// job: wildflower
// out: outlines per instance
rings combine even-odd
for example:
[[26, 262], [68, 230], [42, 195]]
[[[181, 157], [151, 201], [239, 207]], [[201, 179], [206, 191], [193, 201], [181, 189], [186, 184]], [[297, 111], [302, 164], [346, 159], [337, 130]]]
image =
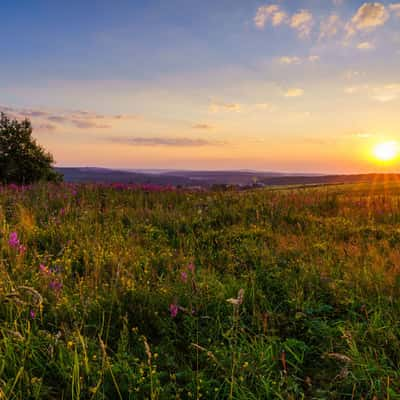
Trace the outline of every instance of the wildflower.
[[44, 274], [46, 275], [50, 275], [51, 273], [51, 272], [48, 267], [42, 264], [40, 264], [39, 267], [40, 271]]
[[171, 317], [174, 318], [177, 316], [179, 309], [179, 307], [175, 304], [170, 304], [169, 308]]
[[31, 309], [29, 314], [31, 319], [35, 319], [36, 316], [36, 312], [35, 311]]
[[51, 289], [55, 292], [59, 292], [62, 288], [63, 286], [61, 282], [54, 280], [55, 281], [51, 281], [49, 284], [50, 289]]
[[190, 272], [193, 273], [194, 273], [195, 269], [195, 267], [194, 263], [190, 262], [192, 263], [189, 263], [188, 267], [187, 267]]
[[10, 247], [16, 248], [19, 247], [20, 243], [17, 232], [16, 233], [15, 231], [10, 234], [8, 244], [9, 242]]
[[181, 274], [181, 279], [183, 283], [186, 283], [188, 278], [188, 275], [186, 271], [182, 271]]
[[22, 245], [19, 245], [18, 250], [20, 254], [24, 254], [25, 253], [27, 249], [26, 246]]

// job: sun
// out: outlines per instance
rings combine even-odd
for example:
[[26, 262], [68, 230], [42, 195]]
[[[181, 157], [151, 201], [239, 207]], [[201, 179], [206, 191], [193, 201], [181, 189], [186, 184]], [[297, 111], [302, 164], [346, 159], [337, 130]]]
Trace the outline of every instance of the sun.
[[397, 143], [393, 141], [389, 141], [389, 142], [380, 143], [375, 146], [373, 150], [375, 156], [378, 160], [383, 161], [390, 161], [392, 160], [397, 156], [398, 152], [398, 148]]

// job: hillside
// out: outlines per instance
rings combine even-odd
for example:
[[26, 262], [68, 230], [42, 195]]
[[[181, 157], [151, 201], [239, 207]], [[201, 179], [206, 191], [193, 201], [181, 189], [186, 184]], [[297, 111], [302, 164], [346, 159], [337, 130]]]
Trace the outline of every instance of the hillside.
[[144, 170], [140, 172], [115, 170], [99, 168], [57, 168], [57, 171], [63, 174], [67, 182], [84, 183], [131, 183], [182, 186], [197, 186], [208, 187], [214, 185], [226, 185], [249, 186], [254, 184], [271, 186], [292, 185], [309, 185], [355, 183], [376, 183], [383, 182], [400, 181], [400, 174], [364, 174], [340, 175], [296, 174], [290, 174], [271, 172], [247, 171], [167, 171], [159, 170], [148, 172]]

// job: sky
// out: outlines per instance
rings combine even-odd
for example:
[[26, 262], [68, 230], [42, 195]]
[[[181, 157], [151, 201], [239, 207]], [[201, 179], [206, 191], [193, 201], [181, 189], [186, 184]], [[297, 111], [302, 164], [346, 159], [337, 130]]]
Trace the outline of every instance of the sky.
[[58, 166], [93, 166], [140, 169], [249, 169], [269, 171], [339, 173], [399, 171], [400, 161], [381, 163], [372, 157], [374, 145], [384, 142], [400, 140], [400, 1], [367, 2], [352, 0], [277, 0], [270, 2], [251, 0], [95, 0], [61, 2], [48, 0], [2, 0], [0, 4], [2, 19], [0, 26], [0, 110], [18, 119], [27, 117], [32, 121], [35, 139], [53, 154]]

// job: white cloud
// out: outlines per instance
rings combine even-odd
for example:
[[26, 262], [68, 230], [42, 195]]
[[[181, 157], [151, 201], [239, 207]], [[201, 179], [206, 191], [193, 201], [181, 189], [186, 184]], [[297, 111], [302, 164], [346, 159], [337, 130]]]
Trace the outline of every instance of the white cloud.
[[363, 50], [370, 50], [375, 49], [375, 45], [369, 42], [362, 42], [357, 45], [357, 47], [358, 49]]
[[395, 100], [397, 100], [400, 96], [400, 84], [398, 83], [393, 83], [391, 84], [387, 84], [381, 87], [377, 87], [373, 88], [370, 94], [371, 98], [377, 101], [382, 102], [389, 102]]
[[287, 64], [285, 65], [294, 64], [298, 64], [302, 63], [302, 59], [296, 56], [283, 56], [279, 58], [279, 63], [282, 64]]
[[310, 35], [313, 24], [313, 16], [311, 12], [305, 9], [301, 10], [297, 13], [292, 16], [290, 20], [290, 27], [291, 27], [297, 31], [300, 38], [305, 38], [309, 36]]
[[308, 62], [313, 63], [320, 61], [320, 57], [316, 55], [311, 55], [305, 58], [301, 58], [296, 56], [283, 56], [278, 59], [279, 63], [285, 65], [298, 65], [308, 61]]
[[352, 18], [350, 22], [346, 26], [347, 36], [349, 37], [353, 35], [358, 31], [370, 31], [376, 29], [376, 28], [385, 24], [389, 17], [389, 14], [384, 4], [379, 2], [375, 2], [373, 3], [365, 3], [358, 9], [356, 13]]
[[260, 29], [264, 28], [269, 20], [273, 26], [277, 26], [283, 23], [287, 17], [286, 13], [281, 9], [279, 5], [274, 4], [266, 6], [262, 6], [258, 8], [254, 20], [255, 26]]
[[285, 97], [300, 97], [304, 95], [304, 90], [300, 88], [289, 88], [284, 94]]
[[320, 61], [320, 57], [316, 55], [311, 55], [308, 57], [308, 61], [311, 61], [309, 62], [314, 63]]
[[321, 39], [334, 37], [338, 32], [342, 24], [339, 16], [335, 14], [332, 14], [321, 21], [320, 26], [320, 33], [319, 38]]

